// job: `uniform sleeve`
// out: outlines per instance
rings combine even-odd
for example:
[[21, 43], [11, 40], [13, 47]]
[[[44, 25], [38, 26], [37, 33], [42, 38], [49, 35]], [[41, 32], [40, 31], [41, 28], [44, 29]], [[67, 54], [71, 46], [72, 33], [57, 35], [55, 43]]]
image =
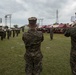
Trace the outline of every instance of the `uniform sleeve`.
[[43, 33], [42, 32], [42, 38], [41, 43], [44, 39]]
[[22, 36], [22, 40], [24, 41], [24, 33]]
[[24, 32], [22, 36], [22, 39], [25, 43], [26, 41], [26, 34], [28, 33]]
[[29, 33], [25, 32], [24, 33], [22, 36], [22, 39], [25, 45], [27, 44], [29, 37], [28, 39], [27, 34]]
[[70, 28], [66, 30], [64, 34], [67, 38], [68, 37], [70, 36]]

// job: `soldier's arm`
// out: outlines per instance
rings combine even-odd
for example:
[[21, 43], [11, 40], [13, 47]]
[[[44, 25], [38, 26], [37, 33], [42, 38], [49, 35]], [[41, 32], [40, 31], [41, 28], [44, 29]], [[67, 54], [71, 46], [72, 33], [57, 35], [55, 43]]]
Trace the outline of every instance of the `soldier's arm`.
[[24, 33], [22, 36], [22, 40], [24, 41]]
[[26, 33], [23, 33], [22, 38], [22, 39], [25, 43], [26, 38], [24, 37], [26, 37]]
[[70, 36], [70, 28], [66, 30], [64, 34], [67, 38], [68, 37]]
[[41, 41], [45, 40], [44, 39], [43, 32], [42, 34], [42, 40]]

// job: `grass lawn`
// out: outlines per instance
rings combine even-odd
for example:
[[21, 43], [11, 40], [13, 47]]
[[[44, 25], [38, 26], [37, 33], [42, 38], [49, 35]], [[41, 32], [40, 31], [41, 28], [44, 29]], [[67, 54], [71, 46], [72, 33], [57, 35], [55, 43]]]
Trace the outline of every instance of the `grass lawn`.
[[[70, 54], [70, 38], [65, 37], [63, 34], [54, 34], [54, 38], [51, 42], [50, 37], [48, 33], [45, 33], [44, 36], [44, 42], [43, 40], [41, 48], [43, 55], [43, 70], [41, 74], [42, 75], [71, 75], [70, 62], [69, 64]], [[0, 39], [0, 75], [25, 75], [25, 62], [24, 57], [25, 49], [24, 44], [21, 38], [22, 37], [22, 33], [20, 33], [18, 37], [13, 37], [15, 38], [11, 37], [8, 41], [8, 39], [4, 39], [2, 42]]]

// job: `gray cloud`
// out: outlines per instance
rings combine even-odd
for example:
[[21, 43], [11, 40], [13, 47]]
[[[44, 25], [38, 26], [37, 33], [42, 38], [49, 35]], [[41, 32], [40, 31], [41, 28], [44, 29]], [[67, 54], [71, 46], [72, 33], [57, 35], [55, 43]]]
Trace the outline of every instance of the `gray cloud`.
[[58, 13], [59, 17], [59, 22], [70, 22], [70, 19], [73, 14], [74, 16], [74, 14], [76, 11], [76, 0], [4, 0], [0, 1], [0, 15], [3, 19], [4, 15], [11, 13], [9, 14], [12, 14], [12, 24], [17, 24], [17, 23], [21, 25], [27, 23], [27, 21], [28, 23], [27, 18], [31, 16], [36, 16], [38, 18], [43, 18], [44, 20], [44, 24], [48, 24], [56, 22], [56, 11], [58, 8], [59, 14]]

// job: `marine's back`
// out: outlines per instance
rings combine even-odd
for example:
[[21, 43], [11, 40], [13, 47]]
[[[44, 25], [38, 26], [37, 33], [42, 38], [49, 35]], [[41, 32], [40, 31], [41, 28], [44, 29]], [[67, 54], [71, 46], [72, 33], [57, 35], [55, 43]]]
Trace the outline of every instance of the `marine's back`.
[[43, 41], [43, 35], [41, 31], [33, 30], [28, 30], [28, 32], [26, 32], [23, 34], [23, 38], [22, 38], [25, 44], [26, 50], [28, 52], [33, 52], [41, 50], [40, 49], [41, 42]]
[[71, 41], [72, 47], [70, 48], [75, 49], [76, 49], [76, 27], [71, 27], [73, 28], [69, 28], [65, 33], [65, 36], [69, 37], [70, 36], [71, 37]]

